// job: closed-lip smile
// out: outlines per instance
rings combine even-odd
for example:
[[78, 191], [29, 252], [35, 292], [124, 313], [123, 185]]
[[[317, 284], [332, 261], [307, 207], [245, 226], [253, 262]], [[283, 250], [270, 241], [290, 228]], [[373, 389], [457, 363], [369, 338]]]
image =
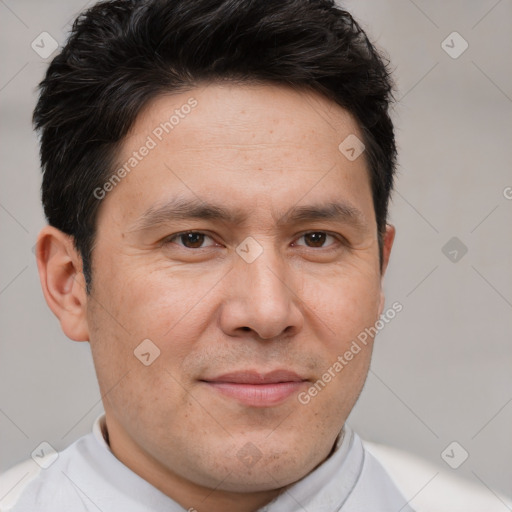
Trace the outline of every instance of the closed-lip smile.
[[253, 370], [247, 370], [231, 372], [210, 378], [200, 379], [206, 384], [216, 391], [225, 396], [236, 400], [246, 405], [254, 407], [269, 407], [281, 404], [293, 394], [299, 391], [309, 380], [302, 377], [295, 372], [283, 369], [278, 369], [266, 373]]

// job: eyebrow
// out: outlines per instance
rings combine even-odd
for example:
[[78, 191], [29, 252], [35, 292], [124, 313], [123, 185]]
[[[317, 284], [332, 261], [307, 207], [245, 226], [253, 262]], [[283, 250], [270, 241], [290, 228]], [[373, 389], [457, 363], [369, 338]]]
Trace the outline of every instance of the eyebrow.
[[[248, 219], [248, 213], [240, 209], [229, 210], [220, 205], [206, 202], [195, 198], [191, 199], [176, 197], [159, 206], [149, 208], [140, 216], [132, 227], [131, 231], [147, 230], [177, 220], [188, 220], [193, 219], [221, 221], [230, 224], [242, 224]], [[289, 224], [295, 224], [320, 220], [336, 221], [352, 225], [359, 230], [364, 230], [368, 228], [368, 224], [364, 215], [361, 211], [350, 204], [345, 202], [329, 202], [302, 206], [295, 206], [277, 218], [277, 225], [281, 226]]]
[[298, 206], [294, 207], [284, 214], [278, 221], [278, 225], [293, 224], [318, 220], [336, 221], [354, 225], [358, 229], [363, 230], [367, 228], [368, 224], [363, 213], [355, 207], [345, 202], [329, 202], [316, 205]]

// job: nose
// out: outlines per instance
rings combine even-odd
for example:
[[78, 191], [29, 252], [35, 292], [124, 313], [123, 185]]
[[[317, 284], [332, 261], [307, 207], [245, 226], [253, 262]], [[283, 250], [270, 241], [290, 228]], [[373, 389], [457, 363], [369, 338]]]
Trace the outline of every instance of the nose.
[[265, 340], [292, 336], [299, 332], [303, 324], [303, 317], [300, 300], [297, 288], [298, 278], [271, 246], [266, 246], [259, 257], [250, 263], [237, 255], [234, 255], [235, 259], [234, 267], [226, 277], [225, 288], [225, 299], [221, 305], [220, 322], [221, 328], [228, 336], [256, 336]]

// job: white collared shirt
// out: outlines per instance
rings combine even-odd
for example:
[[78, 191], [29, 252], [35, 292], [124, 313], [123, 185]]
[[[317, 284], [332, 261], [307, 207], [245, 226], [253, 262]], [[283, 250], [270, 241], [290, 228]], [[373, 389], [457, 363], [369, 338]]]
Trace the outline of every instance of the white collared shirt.
[[[92, 433], [79, 439], [60, 453], [46, 456], [56, 460], [43, 459], [18, 482], [1, 510], [8, 512], [183, 512], [185, 509], [132, 471], [115, 457], [104, 437], [105, 419], [104, 414], [95, 421]], [[379, 512], [413, 512], [384, 469], [371, 453], [365, 449], [358, 435], [346, 424], [333, 452], [327, 460], [264, 507], [259, 512]]]

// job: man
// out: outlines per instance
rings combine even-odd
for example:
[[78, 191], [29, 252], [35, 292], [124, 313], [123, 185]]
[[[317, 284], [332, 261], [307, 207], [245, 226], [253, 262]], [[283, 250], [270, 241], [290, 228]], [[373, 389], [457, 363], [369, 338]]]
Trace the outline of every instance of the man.
[[386, 65], [352, 17], [328, 0], [116, 0], [97, 4], [78, 18], [67, 44], [49, 66], [33, 118], [41, 134], [42, 196], [48, 223], [38, 237], [37, 260], [44, 296], [69, 339], [90, 342], [105, 411], [89, 436], [79, 439], [21, 487], [11, 510], [17, 511], [280, 511], [411, 511], [390, 477], [345, 422], [362, 389], [368, 371], [377, 323], [401, 305], [385, 306], [382, 283], [393, 242], [394, 228], [385, 222], [397, 155], [388, 110], [392, 88]]

